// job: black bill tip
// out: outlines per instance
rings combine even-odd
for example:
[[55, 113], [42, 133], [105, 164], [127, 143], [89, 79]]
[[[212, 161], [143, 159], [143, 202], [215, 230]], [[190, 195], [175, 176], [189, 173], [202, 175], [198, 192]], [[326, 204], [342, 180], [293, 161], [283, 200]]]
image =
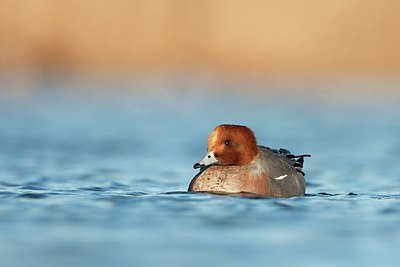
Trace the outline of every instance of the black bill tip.
[[203, 165], [199, 163], [195, 163], [197, 164], [194, 164], [193, 168], [196, 169], [202, 167]]

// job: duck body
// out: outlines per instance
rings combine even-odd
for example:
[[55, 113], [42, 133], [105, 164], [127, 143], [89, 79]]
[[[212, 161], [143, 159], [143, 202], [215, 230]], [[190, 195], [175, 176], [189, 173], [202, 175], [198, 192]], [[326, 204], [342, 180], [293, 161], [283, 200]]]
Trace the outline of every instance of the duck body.
[[[200, 162], [195, 164], [195, 168], [201, 167], [200, 171], [192, 180], [189, 186], [188, 191], [235, 195], [273, 197], [283, 197], [304, 196], [306, 185], [302, 169], [304, 157], [310, 155], [305, 155], [295, 156], [285, 149], [281, 149], [277, 150], [262, 146], [257, 146], [254, 135], [250, 129], [244, 126], [234, 125], [221, 125], [213, 130], [208, 140], [208, 152], [204, 159]], [[215, 131], [219, 132], [215, 137]], [[232, 155], [226, 156], [227, 153]]]

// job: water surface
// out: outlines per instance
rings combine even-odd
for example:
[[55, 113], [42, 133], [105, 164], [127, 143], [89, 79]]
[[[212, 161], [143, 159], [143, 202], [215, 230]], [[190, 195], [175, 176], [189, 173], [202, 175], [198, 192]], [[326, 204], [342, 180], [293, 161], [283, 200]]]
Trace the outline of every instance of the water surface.
[[[102, 84], [77, 82], [53, 82], [38, 83], [33, 93], [21, 98], [2, 97], [0, 102], [0, 260], [3, 266], [219, 266], [223, 265], [238, 266], [398, 266], [400, 241], [400, 135], [399, 108], [395, 105], [337, 102], [323, 103], [305, 98], [263, 94], [251, 97], [245, 91], [211, 90], [204, 92], [198, 88], [187, 88], [177, 83], [146, 86], [135, 83]], [[187, 193], [187, 186], [196, 172], [191, 166], [204, 155], [207, 135], [212, 128], [221, 123], [245, 124], [254, 130], [260, 144], [288, 148], [294, 153], [311, 153], [312, 157], [306, 159], [304, 168], [308, 185], [306, 197], [282, 199], [257, 199]], [[120, 92], [98, 91], [108, 86], [119, 88]]]

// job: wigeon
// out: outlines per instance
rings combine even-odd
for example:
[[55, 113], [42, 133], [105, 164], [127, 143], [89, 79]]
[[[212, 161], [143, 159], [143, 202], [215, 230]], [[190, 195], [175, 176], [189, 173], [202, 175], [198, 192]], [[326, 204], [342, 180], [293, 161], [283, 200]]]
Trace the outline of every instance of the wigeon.
[[292, 154], [287, 150], [282, 148], [278, 150], [262, 146], [257, 146], [255, 135], [248, 127], [237, 125], [218, 125], [210, 134], [208, 138], [208, 152], [202, 160], [194, 165], [194, 168], [200, 168], [200, 172], [193, 178], [187, 191], [205, 192], [219, 194], [224, 194], [248, 196], [283, 197], [303, 196], [305, 193], [305, 184], [304, 173], [302, 170], [304, 158], [311, 155], [300, 155], [296, 156]]

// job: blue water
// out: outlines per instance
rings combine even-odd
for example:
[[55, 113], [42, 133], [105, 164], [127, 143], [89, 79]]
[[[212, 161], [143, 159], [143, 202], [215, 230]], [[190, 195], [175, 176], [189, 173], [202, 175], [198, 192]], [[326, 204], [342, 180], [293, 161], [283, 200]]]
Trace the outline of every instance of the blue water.
[[[228, 84], [207, 84], [207, 91], [199, 84], [172, 82], [167, 83], [54, 81], [35, 82], [28, 93], [9, 93], [16, 88], [7, 83], [0, 99], [0, 259], [1, 266], [294, 266], [398, 266], [400, 259], [400, 134], [399, 108], [393, 100], [389, 104], [318, 97], [311, 93], [304, 96], [283, 94], [269, 84], [261, 85], [256, 94], [250, 95], [240, 86], [231, 92]], [[187, 193], [187, 186], [196, 172], [191, 167], [204, 155], [207, 135], [212, 128], [221, 123], [245, 124], [253, 129], [261, 145], [289, 148], [293, 153], [311, 153], [305, 164], [307, 196], [285, 199], [257, 199]]]

